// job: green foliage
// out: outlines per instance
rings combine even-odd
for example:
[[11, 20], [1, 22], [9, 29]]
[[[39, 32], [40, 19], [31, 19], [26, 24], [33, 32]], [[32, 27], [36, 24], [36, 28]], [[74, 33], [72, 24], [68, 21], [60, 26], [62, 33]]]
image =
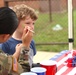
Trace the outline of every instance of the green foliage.
[[[51, 21], [50, 18], [50, 17], [48, 13], [40, 13], [39, 16], [38, 20], [36, 21], [35, 30], [35, 34], [34, 39], [36, 43], [46, 43], [51, 42], [49, 43], [53, 42], [51, 43], [58, 42], [68, 42], [68, 13], [66, 12], [64, 13], [52, 13], [51, 17]], [[49, 51], [58, 52], [62, 50], [68, 50], [68, 43], [67, 45], [61, 44], [63, 45], [36, 45], [37, 50]], [[52, 28], [57, 24], [58, 24], [62, 26], [64, 28], [62, 30], [56, 31], [55, 32]], [[75, 20], [76, 17], [76, 13], [75, 15], [76, 11], [74, 11], [74, 25], [75, 23], [76, 18]], [[76, 34], [76, 30], [74, 31]], [[76, 26], [74, 27], [76, 28]]]

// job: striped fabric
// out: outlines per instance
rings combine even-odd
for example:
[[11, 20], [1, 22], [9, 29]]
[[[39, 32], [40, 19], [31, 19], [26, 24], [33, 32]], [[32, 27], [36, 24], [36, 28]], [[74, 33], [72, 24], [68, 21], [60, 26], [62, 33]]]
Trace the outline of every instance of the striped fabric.
[[64, 65], [64, 62], [68, 59], [68, 55], [65, 54], [71, 51], [67, 50], [65, 50], [56, 55], [52, 58], [49, 60], [53, 60], [57, 61], [57, 73], [54, 75], [76, 75], [76, 67], [66, 67], [68, 66]]

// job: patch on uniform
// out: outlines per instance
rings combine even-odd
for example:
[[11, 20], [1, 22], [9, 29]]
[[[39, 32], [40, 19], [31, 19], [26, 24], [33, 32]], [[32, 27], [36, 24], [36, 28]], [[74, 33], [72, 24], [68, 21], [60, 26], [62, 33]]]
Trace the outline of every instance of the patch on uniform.
[[18, 72], [18, 63], [16, 58], [13, 58], [13, 71]]

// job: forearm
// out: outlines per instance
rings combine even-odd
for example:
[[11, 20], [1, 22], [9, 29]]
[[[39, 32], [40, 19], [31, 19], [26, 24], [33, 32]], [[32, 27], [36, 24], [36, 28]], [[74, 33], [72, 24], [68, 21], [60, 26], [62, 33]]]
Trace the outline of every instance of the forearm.
[[13, 57], [17, 59], [17, 61], [20, 55], [20, 52], [16, 51], [13, 55]]
[[27, 47], [23, 45], [21, 48], [21, 52], [19, 58], [19, 62], [22, 66], [22, 68], [23, 68], [25, 72], [30, 71], [29, 58], [29, 48], [27, 48]]
[[17, 44], [16, 46], [16, 50], [14, 54], [13, 53], [13, 57], [17, 59], [18, 60], [20, 56], [20, 55], [24, 55], [26, 60], [27, 58], [28, 60], [28, 54], [30, 47], [29, 49], [29, 44], [27, 47], [27, 44], [22, 44], [24, 43], [20, 44]]

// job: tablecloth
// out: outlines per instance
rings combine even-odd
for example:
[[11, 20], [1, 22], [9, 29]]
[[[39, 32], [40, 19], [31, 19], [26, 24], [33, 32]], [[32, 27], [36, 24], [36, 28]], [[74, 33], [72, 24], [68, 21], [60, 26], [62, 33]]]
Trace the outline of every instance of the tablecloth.
[[69, 52], [69, 50], [64, 50], [62, 51], [50, 59], [50, 60], [54, 60], [57, 61], [57, 73], [54, 75], [76, 75], [76, 67], [67, 67], [65, 64], [64, 66], [64, 62], [68, 59], [68, 55], [65, 54]]

